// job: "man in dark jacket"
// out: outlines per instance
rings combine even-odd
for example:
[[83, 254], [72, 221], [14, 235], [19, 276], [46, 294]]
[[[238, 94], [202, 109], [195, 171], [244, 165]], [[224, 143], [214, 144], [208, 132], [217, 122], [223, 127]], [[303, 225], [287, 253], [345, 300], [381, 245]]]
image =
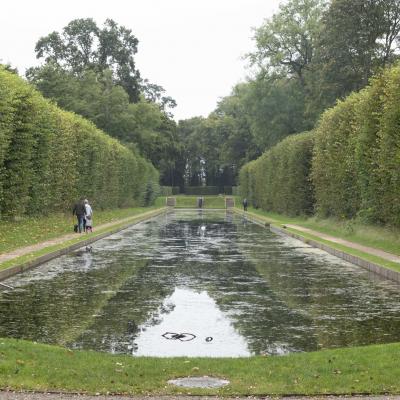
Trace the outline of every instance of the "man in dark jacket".
[[73, 214], [77, 216], [78, 226], [78, 230], [81, 234], [84, 230], [85, 210], [85, 206], [83, 197], [77, 202], [76, 202], [72, 210]]

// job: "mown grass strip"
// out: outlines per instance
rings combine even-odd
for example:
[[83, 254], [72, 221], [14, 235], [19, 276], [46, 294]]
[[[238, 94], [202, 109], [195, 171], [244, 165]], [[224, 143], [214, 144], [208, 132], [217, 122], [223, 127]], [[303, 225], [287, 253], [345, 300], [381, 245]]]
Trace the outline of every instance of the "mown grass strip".
[[[29, 217], [16, 221], [12, 221], [2, 220], [0, 226], [0, 253], [9, 252], [20, 247], [24, 247], [56, 238], [69, 233], [73, 233], [73, 226], [76, 222], [76, 217], [60, 213], [47, 216], [35, 217]], [[94, 230], [100, 225], [130, 217], [148, 211], [152, 210], [160, 207], [154, 206], [152, 207], [141, 207], [107, 210], [94, 210]], [[165, 204], [159, 206], [164, 208]]]
[[104, 228], [95, 230], [94, 233], [78, 235], [74, 239], [68, 240], [60, 244], [52, 245], [45, 248], [4, 262], [0, 264], [0, 270], [2, 270], [16, 266], [25, 264], [47, 254], [55, 252], [59, 250], [67, 248], [77, 243], [86, 241], [87, 239], [94, 238], [102, 235], [102, 234], [120, 229], [125, 226], [138, 222], [151, 216], [153, 211], [160, 211], [164, 208], [158, 208], [153, 207], [147, 208], [135, 209], [136, 213], [132, 214], [130, 219], [124, 218], [124, 221], [118, 223], [118, 220], [111, 226]]
[[322, 239], [317, 236], [301, 231], [297, 230], [293, 228], [287, 228], [285, 229], [305, 238], [313, 240], [327, 245], [332, 248], [358, 257], [365, 260], [393, 270], [400, 272], [400, 265], [395, 262], [389, 261], [378, 256], [363, 252], [359, 250], [329, 241], [329, 240]]
[[[391, 227], [387, 227], [363, 224], [363, 223], [352, 220], [320, 219], [316, 217], [306, 218], [308, 217], [291, 217], [271, 212], [267, 212], [262, 210], [249, 207], [249, 212], [267, 219], [267, 222], [279, 224], [294, 224], [333, 236], [366, 246], [376, 248], [393, 254], [400, 255], [400, 230]], [[240, 199], [236, 198], [236, 204], [240, 205]]]
[[[71, 351], [64, 348], [11, 339], [0, 339], [0, 388], [12, 390], [61, 391], [87, 393], [110, 393], [163, 395], [186, 394], [231, 396], [350, 394], [400, 394], [400, 365], [398, 361], [400, 356], [400, 344], [377, 345], [344, 349], [328, 350], [310, 353], [300, 353], [283, 356], [240, 358], [153, 358], [125, 356], [83, 351]], [[230, 385], [219, 389], [187, 389], [175, 387], [167, 384], [167, 380], [179, 377], [204, 375], [222, 377], [231, 381]]]
[[[306, 239], [310, 239], [327, 245], [333, 248], [358, 257], [370, 262], [374, 263], [389, 269], [400, 272], [400, 265], [395, 262], [389, 261], [380, 257], [340, 244], [323, 239], [315, 235], [291, 228], [286, 228], [287, 231], [292, 232]], [[281, 226], [289, 223], [316, 230], [317, 230], [319, 225], [302, 223], [300, 219], [296, 219], [278, 215], [266, 213], [262, 211], [251, 209], [249, 215], [254, 214], [255, 217], [261, 219], [267, 223], [274, 224]], [[322, 232], [340, 238], [351, 241], [349, 237], [342, 234], [338, 234], [338, 231], [331, 231], [328, 229], [320, 230]], [[368, 246], [369, 244], [361, 240], [356, 243]], [[382, 250], [388, 250], [380, 248]]]
[[[204, 201], [203, 206], [204, 209], [225, 209], [225, 196], [194, 196], [179, 195], [175, 196], [167, 196], [176, 198], [176, 208], [197, 208], [197, 202], [199, 197], [202, 197]], [[157, 206], [165, 205], [165, 201], [166, 197], [161, 197], [157, 199], [156, 204]], [[227, 197], [232, 197], [231, 195]]]

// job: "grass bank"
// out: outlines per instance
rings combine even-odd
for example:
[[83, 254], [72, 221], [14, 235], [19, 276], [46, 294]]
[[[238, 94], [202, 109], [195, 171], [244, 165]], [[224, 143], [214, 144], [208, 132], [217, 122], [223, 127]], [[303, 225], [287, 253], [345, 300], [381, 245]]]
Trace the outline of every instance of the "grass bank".
[[[221, 209], [225, 209], [225, 196], [194, 196], [179, 195], [175, 196], [167, 196], [176, 198], [176, 208], [197, 208], [197, 201], [199, 197], [203, 197], [203, 208], [208, 209], [216, 208]], [[162, 197], [159, 197], [156, 202], [156, 205], [160, 206], [165, 206], [166, 196]], [[232, 197], [231, 195], [226, 197]]]
[[[235, 359], [197, 358], [152, 358], [111, 355], [103, 353], [82, 351], [72, 351], [64, 348], [11, 339], [0, 339], [0, 388], [10, 390], [61, 391], [93, 394], [97, 393], [104, 394], [109, 393], [163, 395], [185, 394], [235, 396], [254, 395], [308, 395], [331, 394], [400, 394], [400, 365], [398, 361], [400, 356], [400, 344], [378, 345], [345, 349], [329, 350], [310, 353], [300, 353], [284, 356], [240, 358]], [[167, 380], [179, 377], [204, 375], [227, 378], [231, 382], [228, 386], [218, 389], [186, 389], [168, 385]]]
[[[70, 214], [53, 214], [48, 216], [34, 217], [29, 217], [16, 221], [12, 221], [2, 220], [0, 226], [0, 253], [8, 252], [18, 248], [35, 244], [48, 240], [56, 238], [69, 233], [73, 233], [73, 226], [76, 222], [76, 218]], [[105, 223], [116, 222], [119, 220], [137, 215], [157, 208], [155, 205], [154, 207], [145, 207], [129, 208], [99, 211], [94, 210], [94, 230], [96, 233], [96, 227]]]
[[[0, 271], [9, 268], [23, 265], [40, 257], [69, 247], [77, 243], [90, 239], [95, 238], [105, 233], [115, 231], [135, 222], [139, 222], [143, 219], [150, 218], [154, 211], [160, 210], [163, 208], [155, 207], [148, 207], [144, 208], [139, 208], [108, 211], [103, 215], [102, 224], [110, 223], [110, 226], [96, 228], [93, 233], [80, 235], [76, 234], [74, 238], [62, 241], [62, 243], [47, 246], [41, 249], [33, 251], [10, 260], [5, 261], [0, 264]], [[43, 241], [40, 239], [39, 243]]]
[[[307, 228], [339, 238], [363, 245], [382, 250], [400, 256], [400, 231], [389, 228], [367, 225], [361, 223], [356, 221], [340, 221], [333, 219], [320, 219], [316, 217], [307, 218], [305, 217], [291, 217], [271, 212], [268, 212], [250, 207], [247, 211], [261, 218], [267, 222], [278, 225], [293, 224]], [[288, 228], [288, 230], [306, 238], [318, 241], [326, 244], [334, 248], [397, 271], [400, 271], [400, 266], [398, 263], [389, 261], [377, 256], [372, 255], [349, 247], [321, 239], [317, 236], [294, 229]]]
[[334, 236], [367, 246], [377, 248], [400, 256], [400, 230], [395, 228], [370, 225], [364, 224], [360, 222], [352, 220], [323, 219], [315, 217], [305, 218], [307, 217], [290, 217], [275, 213], [260, 210], [249, 207], [249, 211], [257, 215], [263, 216], [273, 223], [284, 224], [295, 224]]

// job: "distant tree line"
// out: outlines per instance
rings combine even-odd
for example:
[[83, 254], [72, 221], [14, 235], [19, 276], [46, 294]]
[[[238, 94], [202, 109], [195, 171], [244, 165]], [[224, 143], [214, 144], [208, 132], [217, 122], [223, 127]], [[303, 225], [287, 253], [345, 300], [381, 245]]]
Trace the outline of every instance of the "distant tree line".
[[359, 92], [352, 94], [332, 108], [324, 112], [317, 126], [312, 132], [293, 135], [266, 151], [260, 158], [245, 165], [240, 172], [240, 184], [242, 196], [247, 197], [254, 206], [273, 211], [296, 215], [316, 213], [320, 216], [347, 219], [357, 218], [365, 222], [400, 227], [400, 137], [399, 132], [400, 110], [400, 65], [384, 70], [371, 80], [371, 84]]
[[255, 51], [247, 56], [253, 68], [252, 77], [234, 87], [231, 94], [220, 101], [215, 111], [207, 118], [195, 118], [179, 122], [178, 128], [179, 136], [184, 144], [185, 164], [185, 180], [192, 185], [202, 179], [211, 184], [231, 185], [236, 182], [241, 167], [275, 145], [288, 136], [313, 129], [324, 110], [334, 105], [337, 101], [366, 86], [371, 76], [396, 62], [399, 57], [400, 2], [396, 0], [333, 0], [329, 2], [321, 0], [289, 0], [279, 8], [278, 12], [254, 31]]
[[41, 95], [38, 91], [15, 74], [0, 66], [0, 217], [16, 217], [24, 215], [40, 215], [69, 210], [74, 201], [81, 196], [88, 196], [97, 208], [113, 208], [131, 205], [142, 205], [151, 203], [157, 193], [159, 174], [150, 162], [141, 157], [134, 148], [128, 148], [98, 129], [94, 124], [75, 114], [62, 110]]

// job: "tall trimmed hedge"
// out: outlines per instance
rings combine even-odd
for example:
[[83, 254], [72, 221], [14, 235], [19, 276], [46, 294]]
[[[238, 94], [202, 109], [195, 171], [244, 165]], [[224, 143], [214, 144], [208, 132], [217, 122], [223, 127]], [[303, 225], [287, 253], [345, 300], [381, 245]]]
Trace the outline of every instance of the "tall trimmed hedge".
[[325, 216], [334, 216], [344, 218], [352, 218], [358, 211], [360, 200], [354, 150], [357, 137], [354, 127], [356, 123], [355, 118], [355, 110], [359, 101], [358, 94], [353, 94], [345, 101], [340, 102], [333, 108], [326, 111], [322, 117], [315, 132], [315, 138], [314, 157], [312, 163], [312, 179], [315, 189], [316, 209], [319, 214]]
[[260, 158], [245, 165], [240, 172], [240, 187], [242, 196], [248, 198], [251, 204], [262, 209], [290, 214], [310, 213], [313, 209], [321, 216], [348, 219], [359, 218], [364, 221], [400, 227], [400, 65], [386, 70], [371, 81], [369, 86], [358, 93], [354, 93], [323, 114], [312, 134], [308, 133], [289, 137], [265, 153]]
[[309, 176], [313, 145], [313, 135], [310, 131], [302, 134], [290, 136], [263, 154], [260, 158], [245, 165], [240, 172], [240, 189], [242, 197], [246, 197], [252, 205], [266, 210], [293, 215], [311, 214], [313, 210], [313, 192]]
[[[369, 222], [400, 226], [400, 66], [385, 70], [380, 76], [374, 78], [368, 87], [360, 92], [352, 95], [324, 114], [316, 133], [312, 176], [316, 191], [316, 205], [320, 215], [351, 218], [358, 217]], [[337, 117], [331, 121], [332, 114]]]
[[150, 163], [98, 129], [91, 123], [83, 118], [72, 113], [63, 111], [42, 97], [38, 92], [16, 75], [4, 70], [0, 66], [0, 216], [21, 216], [69, 210], [76, 199], [81, 196], [88, 197], [97, 208], [109, 208], [135, 204], [143, 204], [152, 200], [157, 189], [158, 181], [158, 173]]

